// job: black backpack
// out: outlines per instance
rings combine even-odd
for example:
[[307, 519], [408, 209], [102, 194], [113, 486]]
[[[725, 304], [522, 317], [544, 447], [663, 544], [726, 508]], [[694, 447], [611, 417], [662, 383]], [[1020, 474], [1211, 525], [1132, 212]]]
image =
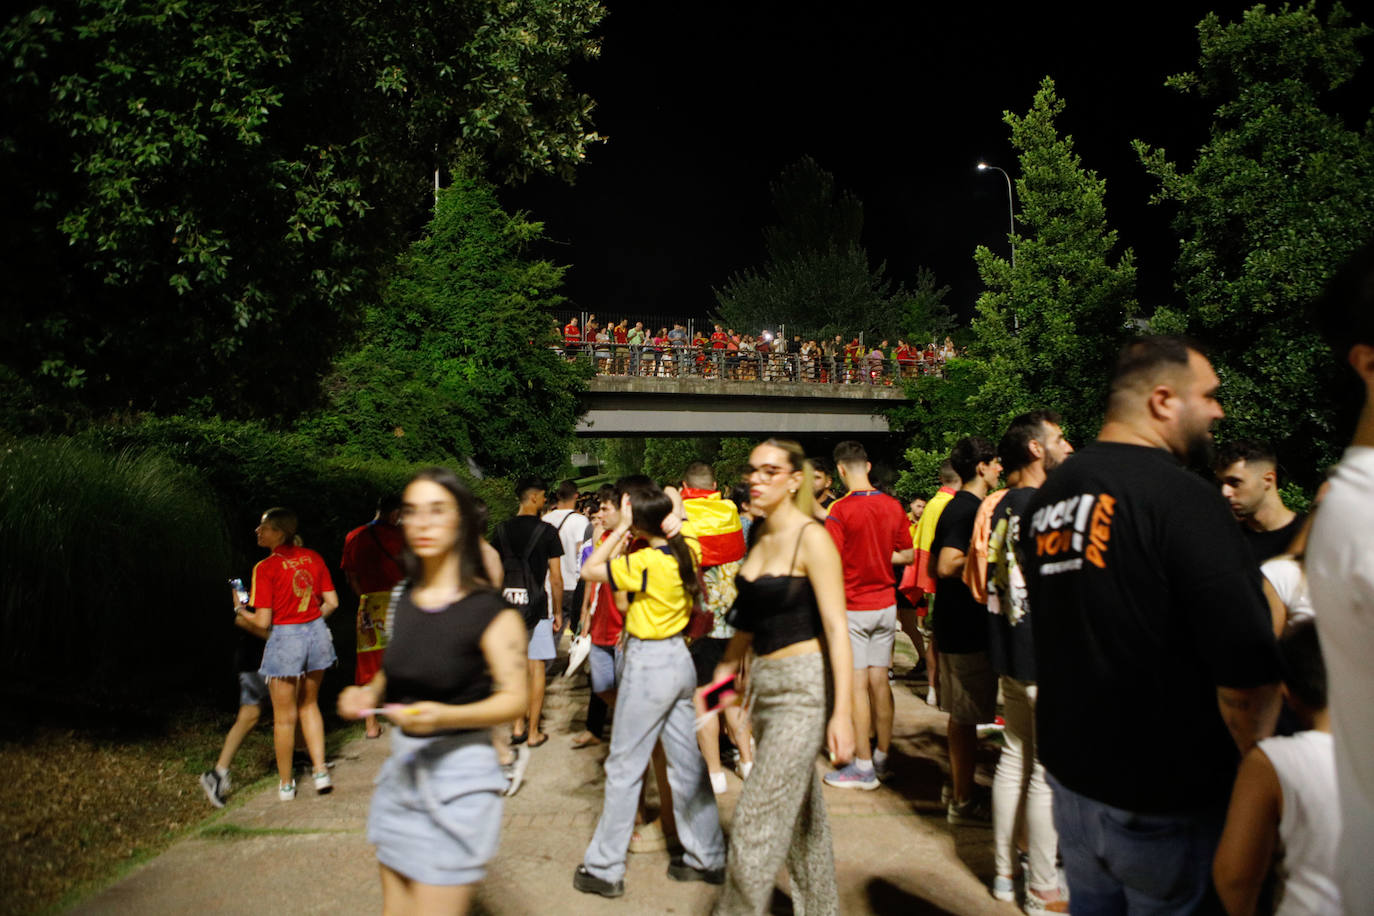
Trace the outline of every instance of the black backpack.
[[539, 542], [542, 531], [536, 527], [532, 533], [531, 540], [519, 557], [518, 567], [511, 569], [504, 560], [513, 553], [506, 539], [508, 524], [503, 522], [496, 530], [497, 547], [502, 556], [505, 575], [503, 586], [503, 599], [521, 614], [528, 630], [532, 631], [540, 621], [547, 618], [548, 600], [543, 582], [547, 570], [542, 568], [536, 573], [530, 562], [532, 554]]

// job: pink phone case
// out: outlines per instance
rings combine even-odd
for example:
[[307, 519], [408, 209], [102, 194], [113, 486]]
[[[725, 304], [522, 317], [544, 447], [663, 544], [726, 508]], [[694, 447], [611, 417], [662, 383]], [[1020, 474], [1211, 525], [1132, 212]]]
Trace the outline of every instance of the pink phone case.
[[[722, 691], [715, 697], [718, 701], [715, 705], [706, 707], [706, 712], [710, 713], [726, 705], [737, 695], [737, 691], [733, 688]], [[733, 684], [737, 676], [733, 674], [709, 685], [702, 691], [704, 699], [728, 684]]]

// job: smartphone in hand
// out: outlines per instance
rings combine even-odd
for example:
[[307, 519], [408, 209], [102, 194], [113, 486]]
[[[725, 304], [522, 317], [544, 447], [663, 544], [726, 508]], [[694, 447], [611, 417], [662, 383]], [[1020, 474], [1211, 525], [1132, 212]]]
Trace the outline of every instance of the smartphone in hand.
[[705, 714], [710, 714], [732, 702], [737, 695], [737, 676], [732, 674], [708, 686], [704, 689], [702, 696]]
[[233, 578], [229, 580], [230, 587], [234, 592], [240, 607], [246, 607], [249, 599], [249, 594], [240, 578]]

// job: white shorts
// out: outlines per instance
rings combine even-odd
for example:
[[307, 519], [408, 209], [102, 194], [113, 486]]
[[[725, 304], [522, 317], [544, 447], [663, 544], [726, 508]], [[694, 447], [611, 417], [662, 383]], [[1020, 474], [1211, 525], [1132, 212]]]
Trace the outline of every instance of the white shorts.
[[847, 615], [854, 670], [871, 667], [886, 668], [890, 666], [894, 647], [896, 630], [896, 605], [877, 610], [848, 611]]

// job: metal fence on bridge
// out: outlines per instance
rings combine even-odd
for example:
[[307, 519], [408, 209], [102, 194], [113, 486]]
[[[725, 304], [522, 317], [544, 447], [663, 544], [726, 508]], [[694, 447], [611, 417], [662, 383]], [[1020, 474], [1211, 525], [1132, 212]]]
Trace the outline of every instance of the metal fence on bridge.
[[904, 360], [874, 352], [847, 355], [841, 354], [768, 352], [677, 346], [636, 346], [603, 342], [586, 342], [553, 348], [570, 359], [589, 362], [598, 376], [714, 379], [724, 382], [791, 382], [825, 384], [895, 385], [899, 379], [912, 379], [922, 376], [944, 376], [944, 361], [939, 356], [931, 360], [916, 352]]

